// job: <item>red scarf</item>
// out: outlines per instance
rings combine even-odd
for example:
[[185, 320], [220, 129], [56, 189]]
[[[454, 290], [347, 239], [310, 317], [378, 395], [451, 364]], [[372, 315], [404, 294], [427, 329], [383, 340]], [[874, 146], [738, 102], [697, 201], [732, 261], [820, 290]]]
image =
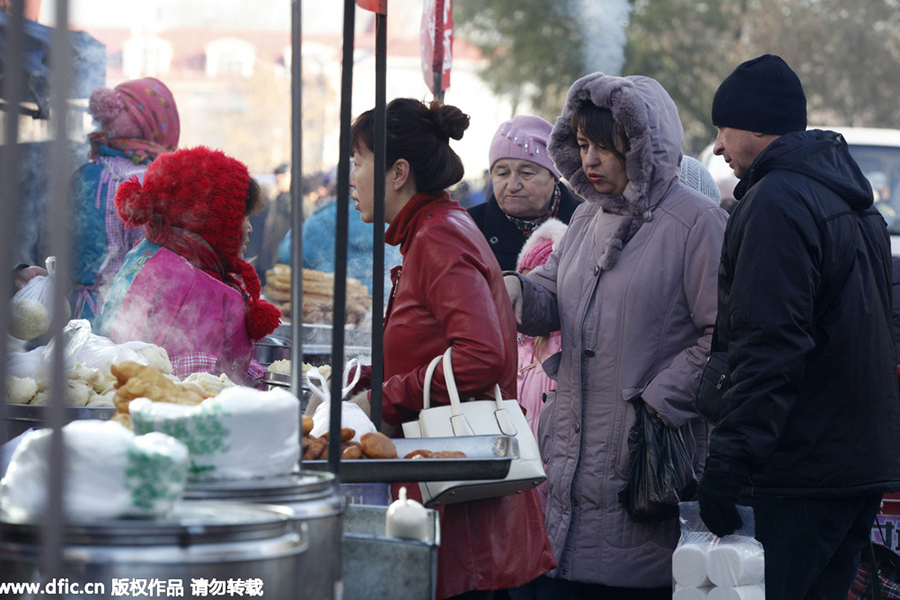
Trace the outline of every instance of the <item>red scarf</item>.
[[189, 230], [151, 221], [145, 231], [145, 236], [149, 241], [166, 248], [188, 260], [191, 264], [215, 278], [239, 290], [247, 299], [247, 293], [238, 277], [228, 271], [225, 259], [201, 236]]

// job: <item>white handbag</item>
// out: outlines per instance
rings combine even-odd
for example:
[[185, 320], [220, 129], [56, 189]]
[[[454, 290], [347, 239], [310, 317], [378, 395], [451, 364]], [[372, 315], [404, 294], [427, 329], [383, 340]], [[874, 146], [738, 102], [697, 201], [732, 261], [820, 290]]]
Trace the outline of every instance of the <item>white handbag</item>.
[[[419, 483], [424, 503], [429, 507], [503, 496], [525, 492], [541, 484], [546, 478], [537, 443], [522, 409], [515, 399], [502, 399], [499, 385], [494, 385], [494, 400], [468, 400], [461, 403], [452, 368], [451, 351], [449, 347], [442, 356], [435, 357], [427, 367], [423, 389], [423, 407], [417, 420], [403, 424], [404, 435], [408, 438], [459, 437], [478, 435], [503, 435], [515, 437], [519, 456], [512, 459], [509, 472], [505, 478], [498, 480], [433, 481]], [[430, 394], [431, 382], [437, 364], [441, 359], [451, 405], [430, 407]]]

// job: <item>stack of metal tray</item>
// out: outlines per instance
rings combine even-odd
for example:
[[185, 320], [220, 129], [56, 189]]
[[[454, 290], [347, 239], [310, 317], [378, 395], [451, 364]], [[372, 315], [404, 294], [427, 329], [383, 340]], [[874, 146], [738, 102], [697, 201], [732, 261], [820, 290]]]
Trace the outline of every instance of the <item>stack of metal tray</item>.
[[[332, 347], [332, 324], [313, 324], [303, 323], [302, 341], [304, 355], [330, 355]], [[345, 356], [349, 359], [356, 357], [370, 359], [372, 348], [371, 332], [367, 330], [344, 329]], [[292, 323], [282, 323], [271, 335], [292, 341]]]

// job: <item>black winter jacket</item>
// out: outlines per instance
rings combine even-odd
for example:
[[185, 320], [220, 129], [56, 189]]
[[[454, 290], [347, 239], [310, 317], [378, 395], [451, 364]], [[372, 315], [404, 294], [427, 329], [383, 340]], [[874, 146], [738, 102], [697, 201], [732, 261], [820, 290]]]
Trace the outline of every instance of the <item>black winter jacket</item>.
[[717, 333], [720, 346], [726, 346], [733, 384], [724, 397], [724, 417], [712, 434], [707, 471], [727, 472], [743, 478], [745, 496], [835, 497], [900, 490], [900, 416], [892, 319], [890, 242], [884, 221], [874, 207], [871, 189], [839, 133], [813, 130], [782, 135], [760, 154], [734, 192], [739, 201], [727, 225], [719, 273]]
[[[484, 235], [499, 263], [502, 271], [516, 271], [518, 256], [527, 239], [515, 224], [507, 218], [499, 206], [496, 197], [492, 194], [486, 202], [469, 208], [468, 212]], [[568, 224], [575, 210], [582, 203], [560, 182], [560, 206], [556, 218], [564, 223]]]

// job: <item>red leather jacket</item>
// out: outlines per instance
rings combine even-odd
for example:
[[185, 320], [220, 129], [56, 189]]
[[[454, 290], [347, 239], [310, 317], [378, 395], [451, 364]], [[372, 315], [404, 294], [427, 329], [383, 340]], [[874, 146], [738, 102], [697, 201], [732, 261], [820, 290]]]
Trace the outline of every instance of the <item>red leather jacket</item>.
[[[515, 319], [498, 264], [484, 237], [464, 209], [446, 195], [419, 194], [410, 201], [392, 222], [385, 235], [386, 243], [400, 246], [404, 264], [392, 271], [393, 286], [384, 327], [384, 358], [383, 417], [386, 422], [396, 424], [414, 419], [422, 407], [422, 393], [425, 372], [430, 360], [452, 346], [454, 374], [461, 397], [479, 396], [492, 390], [498, 382], [506, 398], [514, 398], [516, 393], [517, 344]], [[442, 366], [438, 366], [432, 385], [432, 401], [448, 403]]]
[[[395, 218], [384, 236], [388, 244], [400, 245], [404, 265], [393, 270], [393, 287], [385, 321], [384, 353], [383, 419], [394, 424], [415, 419], [422, 407], [424, 374], [429, 362], [452, 345], [454, 374], [461, 396], [482, 395], [498, 382], [506, 397], [513, 398], [516, 392], [517, 350], [515, 320], [498, 263], [483, 236], [465, 210], [445, 194], [416, 194]], [[438, 554], [437, 600], [473, 590], [503, 589], [523, 585], [556, 566], [535, 489], [528, 493], [440, 507], [441, 543]], [[440, 364], [432, 382], [432, 400], [448, 402]], [[409, 497], [422, 501], [417, 484], [407, 484]]]

